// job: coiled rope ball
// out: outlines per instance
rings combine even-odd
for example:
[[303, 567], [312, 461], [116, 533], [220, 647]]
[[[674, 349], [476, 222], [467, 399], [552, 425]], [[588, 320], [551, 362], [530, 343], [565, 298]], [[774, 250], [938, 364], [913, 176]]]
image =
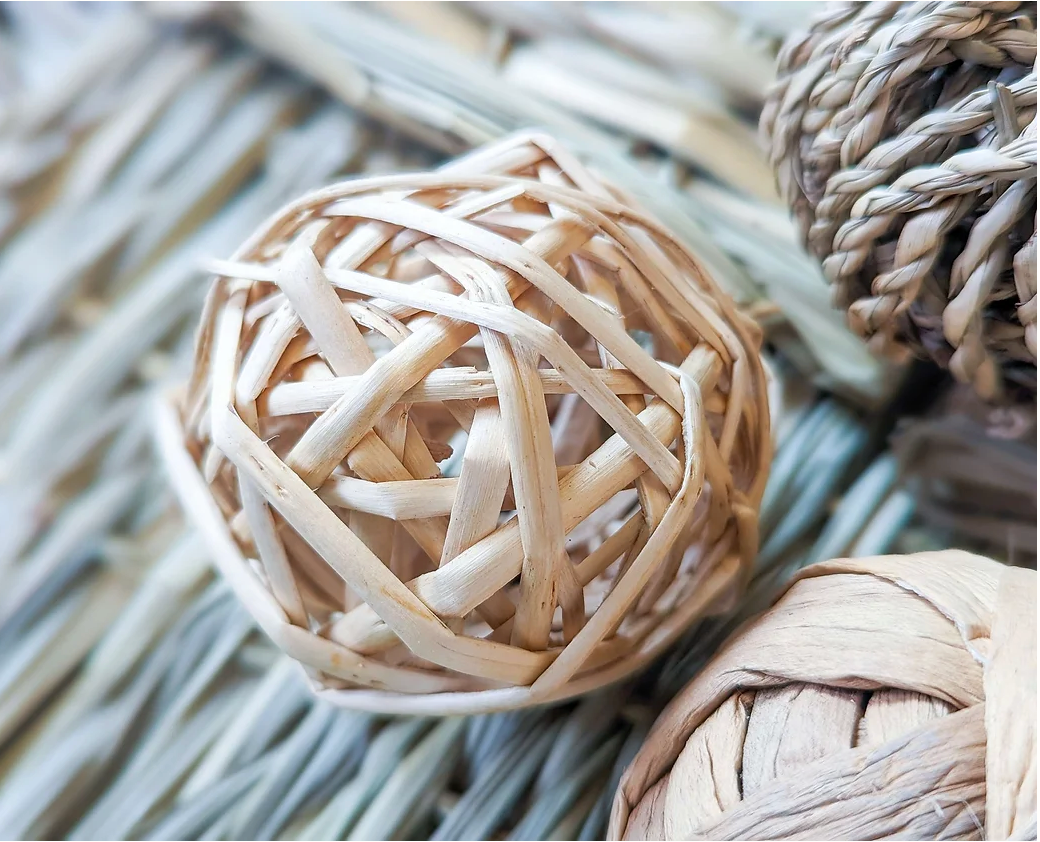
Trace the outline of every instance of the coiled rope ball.
[[878, 353], [904, 357], [908, 349], [932, 358], [991, 402], [1031, 401], [1036, 391], [1036, 161], [1036, 2], [873, 2], [832, 5], [805, 35], [793, 38], [781, 52], [777, 82], [762, 113], [762, 128], [781, 191], [795, 216], [808, 249], [819, 259], [850, 324]]
[[690, 624], [736, 592], [757, 550], [757, 512], [771, 457], [767, 388], [756, 329], [704, 272], [695, 258], [653, 220], [623, 204], [607, 186], [548, 138], [526, 135], [476, 152], [429, 174], [394, 176], [342, 183], [306, 196], [275, 215], [229, 260], [213, 264], [218, 275], [203, 316], [192, 380], [176, 411], [159, 422], [163, 450], [184, 505], [201, 527], [226, 578], [273, 641], [304, 666], [320, 694], [342, 705], [385, 712], [454, 713], [502, 709], [565, 698], [618, 679], [643, 665]]
[[641, 840], [846, 839], [1036, 839], [1037, 782], [1036, 727], [1037, 632], [1036, 573], [959, 551], [822, 562], [802, 570], [773, 608], [737, 631], [707, 667], [669, 704], [623, 777], [615, 798], [609, 838]]

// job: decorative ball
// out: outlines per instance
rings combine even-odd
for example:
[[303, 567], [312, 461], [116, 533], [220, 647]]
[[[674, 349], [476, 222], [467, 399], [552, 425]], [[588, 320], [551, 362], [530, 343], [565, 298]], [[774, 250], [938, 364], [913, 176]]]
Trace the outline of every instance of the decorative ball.
[[774, 607], [736, 632], [713, 660], [668, 706], [623, 777], [615, 797], [609, 838], [643, 840], [1036, 838], [1036, 756], [1037, 578], [1034, 570], [1008, 567], [980, 556], [952, 551], [822, 562], [802, 570]]
[[831, 6], [807, 33], [791, 40], [780, 55], [778, 80], [762, 114], [762, 127], [781, 191], [793, 211], [808, 249], [819, 259], [850, 324], [879, 353], [905, 354], [908, 349], [931, 357], [992, 402], [1036, 394], [1036, 3], [854, 3]]
[[184, 503], [207, 535], [222, 571], [264, 630], [306, 669], [319, 693], [343, 705], [380, 711], [451, 713], [503, 709], [569, 697], [620, 678], [643, 665], [692, 623], [739, 588], [757, 547], [756, 516], [771, 456], [766, 384], [755, 327], [718, 288], [687, 249], [546, 137], [524, 135], [476, 152], [432, 173], [344, 182], [306, 196], [276, 214], [230, 259], [213, 265], [218, 275], [203, 315], [193, 376], [174, 418], [167, 415], [161, 440]]

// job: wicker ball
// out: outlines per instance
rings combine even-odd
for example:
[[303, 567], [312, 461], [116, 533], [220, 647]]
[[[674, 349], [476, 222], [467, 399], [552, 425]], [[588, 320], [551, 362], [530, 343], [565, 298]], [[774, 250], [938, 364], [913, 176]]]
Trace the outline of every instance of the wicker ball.
[[829, 8], [807, 33], [791, 40], [780, 55], [778, 81], [763, 111], [762, 126], [780, 188], [798, 220], [807, 248], [819, 259], [852, 328], [868, 339], [874, 351], [900, 356], [909, 349], [932, 358], [991, 402], [1036, 392], [1036, 28], [1037, 3], [926, 3], [841, 3]]
[[264, 630], [309, 672], [316, 690], [344, 706], [385, 711], [442, 713], [502, 709], [565, 698], [617, 679], [639, 667], [740, 585], [757, 548], [756, 515], [770, 460], [768, 404], [758, 334], [684, 247], [651, 219], [632, 209], [549, 138], [526, 135], [477, 152], [433, 173], [349, 181], [308, 195], [276, 214], [230, 260], [213, 264], [218, 276], [203, 317], [193, 378], [163, 441], [185, 505], [209, 537], [220, 567]]
[[774, 607], [736, 632], [714, 659], [669, 705], [620, 782], [611, 819], [610, 839], [1036, 839], [1036, 767], [1037, 572], [1004, 566], [984, 557], [952, 551], [824, 562], [804, 569]]

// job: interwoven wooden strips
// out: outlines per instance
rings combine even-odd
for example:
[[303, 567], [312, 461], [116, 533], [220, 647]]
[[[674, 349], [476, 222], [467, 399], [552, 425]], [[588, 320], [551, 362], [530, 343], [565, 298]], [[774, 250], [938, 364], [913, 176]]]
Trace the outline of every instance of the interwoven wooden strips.
[[618, 201], [613, 192], [549, 139], [524, 135], [476, 152], [433, 173], [342, 183], [305, 197], [279, 212], [229, 261], [220, 262], [199, 337], [195, 371], [177, 419], [165, 416], [164, 450], [185, 504], [207, 535], [227, 578], [270, 636], [308, 669], [318, 690], [342, 704], [379, 710], [456, 711], [504, 708], [568, 696], [619, 678], [641, 665], [740, 583], [757, 546], [756, 515], [770, 459], [768, 404], [757, 333], [682, 246], [651, 220]]
[[1027, 393], [1036, 391], [1035, 207], [1036, 203], [1036, 3], [847, 3], [831, 8], [805, 35], [791, 41], [780, 56], [779, 78], [763, 112], [762, 125], [780, 187], [799, 223], [808, 248], [821, 260], [839, 306], [848, 309], [850, 324], [880, 353], [903, 353], [908, 347], [926, 353], [990, 400], [1003, 399], [1008, 385]]
[[608, 839], [1035, 839], [1036, 830], [1036, 749], [1037, 583], [1035, 571], [1009, 567], [959, 550], [825, 562], [805, 569], [771, 610], [739, 630], [705, 669], [667, 707], [623, 778], [616, 796]]

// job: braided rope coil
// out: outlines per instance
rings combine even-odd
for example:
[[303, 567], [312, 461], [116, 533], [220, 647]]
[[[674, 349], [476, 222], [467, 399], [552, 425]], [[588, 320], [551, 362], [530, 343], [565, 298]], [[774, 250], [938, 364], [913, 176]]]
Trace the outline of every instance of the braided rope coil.
[[1036, 839], [1036, 685], [1037, 639], [1036, 573], [959, 551], [823, 562], [803, 570], [773, 608], [738, 631], [711, 662], [669, 705], [620, 782], [611, 819], [609, 839], [878, 839]]
[[762, 129], [782, 194], [794, 212], [808, 249], [821, 260], [839, 306], [848, 310], [850, 324], [878, 353], [900, 356], [910, 349], [929, 355], [989, 401], [1003, 400], [1009, 384], [1026, 392], [1036, 392], [1036, 326], [1035, 279], [1036, 131], [1036, 3], [880, 3], [833, 6], [802, 38], [792, 40], [780, 55], [778, 80], [762, 114]]
[[265, 631], [306, 669], [319, 693], [343, 705], [385, 711], [444, 713], [501, 709], [566, 697], [620, 678], [640, 666], [740, 584], [757, 548], [757, 512], [771, 456], [766, 382], [755, 327], [703, 272], [696, 259], [654, 221], [631, 209], [552, 139], [524, 135], [474, 153], [433, 173], [346, 182], [306, 196], [278, 213], [229, 261], [222, 261], [203, 317], [194, 374], [177, 413], [159, 424], [164, 454], [185, 506], [202, 528], [224, 574]]

